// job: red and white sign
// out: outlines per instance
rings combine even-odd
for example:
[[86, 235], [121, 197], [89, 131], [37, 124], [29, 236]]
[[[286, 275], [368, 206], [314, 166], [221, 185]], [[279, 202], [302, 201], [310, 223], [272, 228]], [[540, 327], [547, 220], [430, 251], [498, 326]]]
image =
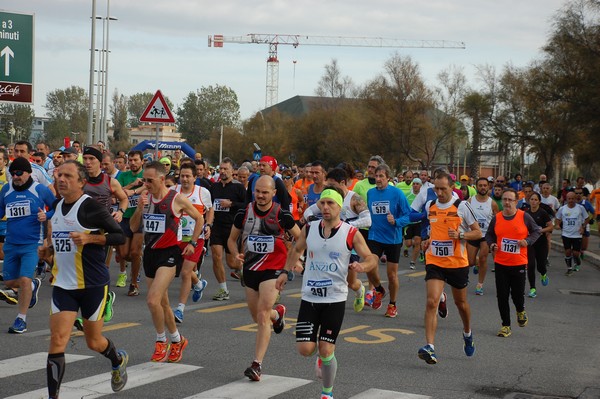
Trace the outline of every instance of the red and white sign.
[[140, 122], [147, 122], [170, 123], [175, 123], [175, 120], [160, 90], [158, 90], [148, 105], [140, 118]]

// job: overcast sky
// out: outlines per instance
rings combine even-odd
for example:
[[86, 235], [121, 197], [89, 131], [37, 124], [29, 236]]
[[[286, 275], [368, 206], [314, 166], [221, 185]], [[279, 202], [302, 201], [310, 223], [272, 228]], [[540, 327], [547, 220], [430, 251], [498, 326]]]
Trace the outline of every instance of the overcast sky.
[[[125, 96], [141, 92], [155, 92], [158, 88], [178, 106], [189, 92], [204, 86], [219, 84], [231, 87], [238, 95], [242, 118], [247, 118], [264, 107], [268, 46], [263, 44], [225, 44], [223, 48], [208, 48], [207, 35], [243, 36], [249, 33], [294, 34], [321, 36], [380, 37], [401, 39], [462, 41], [467, 45], [465, 50], [437, 49], [396, 49], [300, 46], [279, 46], [279, 102], [297, 95], [313, 95], [326, 64], [336, 57], [343, 74], [349, 76], [358, 84], [363, 84], [383, 72], [383, 64], [395, 51], [412, 57], [420, 66], [423, 77], [430, 86], [436, 85], [436, 74], [452, 65], [462, 67], [470, 82], [476, 84], [475, 65], [492, 64], [500, 70], [508, 63], [523, 67], [539, 56], [551, 29], [551, 17], [566, 4], [566, 0], [429, 0], [425, 1], [407, 0], [300, 0], [295, 2], [280, 0], [167, 0], [112, 0], [109, 14], [119, 20], [110, 24], [109, 91], [116, 89]], [[87, 89], [89, 85], [89, 64], [91, 0], [2, 0], [2, 10], [35, 13], [35, 66], [34, 107], [38, 116], [44, 115], [45, 96], [49, 91], [74, 85]], [[106, 16], [106, 0], [97, 0], [97, 15]], [[100, 23], [96, 34], [102, 35]]]

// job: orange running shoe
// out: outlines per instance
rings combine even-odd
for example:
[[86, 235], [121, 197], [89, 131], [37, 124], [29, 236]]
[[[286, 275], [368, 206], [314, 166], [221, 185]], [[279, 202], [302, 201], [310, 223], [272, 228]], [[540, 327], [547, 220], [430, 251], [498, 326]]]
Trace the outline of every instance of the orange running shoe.
[[174, 362], [178, 362], [181, 360], [183, 351], [187, 346], [188, 345], [188, 341], [185, 337], [181, 336], [181, 340], [179, 342], [175, 343], [172, 342], [170, 346], [170, 351], [168, 357], [168, 362], [170, 363]]
[[163, 342], [157, 341], [155, 344], [155, 349], [154, 353], [151, 358], [151, 361], [156, 362], [164, 362], [167, 357], [167, 352], [169, 348], [169, 346], [167, 342]]

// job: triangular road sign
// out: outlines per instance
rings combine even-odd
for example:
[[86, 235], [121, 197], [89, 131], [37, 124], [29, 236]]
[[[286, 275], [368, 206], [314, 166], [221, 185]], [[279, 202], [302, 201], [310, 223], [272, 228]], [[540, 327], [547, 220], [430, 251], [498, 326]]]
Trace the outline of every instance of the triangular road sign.
[[158, 90], [148, 105], [140, 118], [140, 122], [149, 122], [170, 123], [174, 123], [175, 120], [160, 90]]

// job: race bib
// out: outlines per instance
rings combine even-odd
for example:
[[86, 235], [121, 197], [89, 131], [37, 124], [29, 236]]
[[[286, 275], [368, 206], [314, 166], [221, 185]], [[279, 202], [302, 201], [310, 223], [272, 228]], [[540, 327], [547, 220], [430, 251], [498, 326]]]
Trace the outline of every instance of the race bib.
[[77, 251], [77, 247], [69, 236], [70, 232], [58, 231], [52, 231], [52, 241], [54, 248], [55, 253], [74, 253]]
[[520, 254], [520, 247], [518, 243], [518, 240], [505, 238], [503, 238], [502, 237], [500, 250], [503, 252], [514, 254]]
[[377, 215], [386, 215], [391, 212], [390, 211], [390, 205], [389, 201], [374, 201], [371, 206], [371, 213]]
[[271, 236], [264, 236], [250, 235], [248, 237], [247, 246], [249, 251], [254, 253], [265, 254], [274, 252], [275, 246], [275, 237]]
[[136, 194], [128, 198], [129, 202], [129, 208], [133, 208], [137, 207], [139, 198], [139, 196], [140, 195]]
[[478, 218], [477, 221], [479, 225], [480, 228], [483, 229], [486, 227], [487, 219], [485, 218]]
[[166, 223], [166, 215], [160, 214], [143, 214], [143, 220], [144, 232], [149, 233], [156, 233], [161, 234], [165, 233]]
[[7, 218], [13, 218], [29, 216], [31, 215], [31, 211], [30, 202], [26, 200], [22, 201], [19, 201], [7, 204], [6, 206], [5, 213]]
[[576, 225], [577, 219], [578, 218], [565, 218], [565, 225], [567, 226], [571, 226], [571, 227]]
[[431, 251], [434, 256], [443, 257], [447, 257], [454, 256], [454, 245], [452, 240], [442, 240], [444, 241], [436, 240], [431, 240]]
[[328, 291], [332, 286], [333, 284], [332, 280], [329, 279], [325, 280], [307, 280], [307, 286], [310, 290], [311, 295], [318, 297], [327, 297]]
[[213, 205], [214, 211], [219, 212], [229, 212], [230, 208], [228, 207], [223, 207], [221, 204], [221, 199], [215, 199]]

